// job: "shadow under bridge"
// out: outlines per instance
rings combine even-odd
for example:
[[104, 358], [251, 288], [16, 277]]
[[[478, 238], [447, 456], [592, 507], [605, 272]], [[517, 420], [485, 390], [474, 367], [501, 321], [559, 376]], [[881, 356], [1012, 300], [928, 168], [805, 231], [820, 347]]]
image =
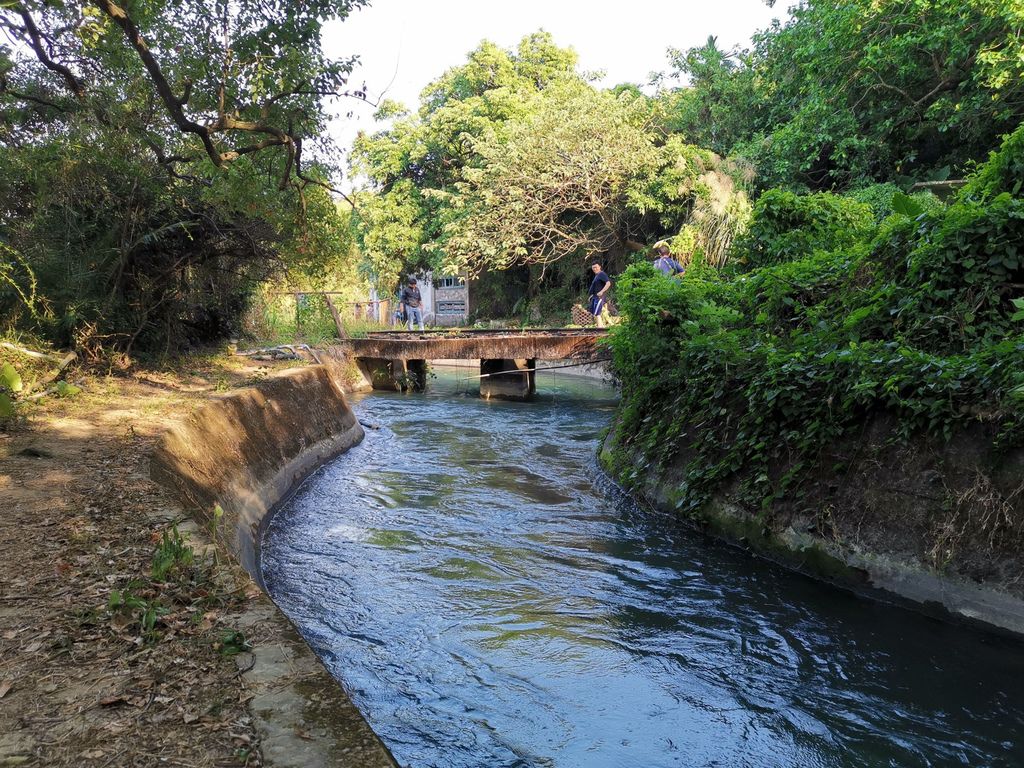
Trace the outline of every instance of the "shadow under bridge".
[[536, 390], [537, 360], [567, 361], [564, 365], [545, 366], [541, 371], [609, 360], [608, 351], [598, 343], [608, 332], [603, 328], [584, 329], [488, 330], [385, 331], [368, 333], [362, 338], [347, 339], [336, 348], [338, 355], [353, 358], [367, 381], [376, 389], [400, 390], [407, 389], [423, 390], [426, 386], [427, 360], [480, 360], [480, 397], [519, 400], [528, 399]]

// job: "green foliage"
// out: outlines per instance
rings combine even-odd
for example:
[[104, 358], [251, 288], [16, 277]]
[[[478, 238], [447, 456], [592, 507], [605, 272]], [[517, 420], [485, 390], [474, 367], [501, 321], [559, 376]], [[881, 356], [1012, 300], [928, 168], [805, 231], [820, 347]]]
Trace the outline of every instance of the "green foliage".
[[1017, 311], [1010, 317], [1011, 321], [1019, 321], [1024, 320], [1024, 298], [1012, 299], [1012, 304]]
[[164, 531], [160, 541], [153, 555], [151, 574], [154, 581], [164, 581], [174, 574], [190, 567], [194, 560], [194, 551], [186, 542], [175, 525], [170, 531]]
[[[211, 615], [210, 610], [225, 603], [230, 597], [224, 590], [222, 574], [218, 576], [216, 554], [212, 563], [197, 557], [195, 552], [175, 526], [163, 532], [152, 554], [149, 577], [130, 580], [123, 588], [111, 590], [107, 605], [112, 627], [117, 632], [127, 631], [146, 643], [158, 643], [164, 630], [182, 628], [187, 623], [193, 625]], [[241, 650], [246, 644], [239, 632], [229, 643]]]
[[749, 135], [750, 129], [766, 105], [759, 99], [757, 78], [748, 53], [744, 51], [726, 51], [719, 50], [716, 37], [709, 37], [705, 45], [684, 51], [669, 49], [668, 54], [673, 76], [685, 78], [688, 86], [664, 92], [662, 99], [663, 118], [669, 131], [682, 135], [686, 140], [722, 155], [730, 154], [735, 146]]
[[919, 345], [935, 349], [951, 344], [967, 348], [979, 342], [999, 339], [1011, 332], [1008, 290], [1024, 278], [1024, 199], [1011, 197], [1004, 193], [987, 205], [968, 200], [961, 201], [951, 206], [945, 216], [935, 218], [925, 224], [925, 235], [907, 258], [905, 280], [911, 290], [904, 296], [887, 295], [892, 313], [906, 333]]
[[0, 242], [0, 303], [6, 293], [9, 297], [6, 302], [12, 311], [6, 316], [7, 331], [12, 331], [19, 315], [24, 312], [33, 318], [38, 317], [37, 298], [37, 283], [34, 271], [23, 256], [4, 242]]
[[961, 198], [976, 198], [982, 200], [990, 199], [1002, 193], [1008, 193], [1015, 197], [1020, 197], [1024, 188], [1024, 122], [1013, 133], [1005, 137], [998, 151], [993, 151], [988, 160], [960, 192]]
[[0, 370], [0, 419], [8, 419], [14, 416], [16, 407], [15, 398], [18, 392], [22, 392], [23, 386], [22, 378], [12, 364], [4, 363]]
[[225, 656], [232, 656], [252, 650], [252, 646], [241, 631], [229, 629], [222, 631], [216, 646], [220, 653]]
[[[328, 58], [320, 46], [320, 30], [327, 19], [343, 17], [363, 0], [320, 0], [300, 6], [244, 0], [238, 3], [144, 2], [121, 7], [138, 27], [158, 65], [145, 67], [114, 6], [26, 2], [0, 9], [0, 20], [18, 44], [0, 54], [0, 235], [0, 313], [9, 329], [33, 333], [60, 347], [76, 346], [87, 360], [106, 351], [161, 354], [235, 335], [256, 285], [274, 275], [321, 276], [352, 256], [349, 227], [324, 185], [335, 170], [332, 150], [324, 139], [327, 95], [342, 95], [353, 60]], [[33, 19], [46, 41], [47, 61], [33, 49], [23, 16]]]
[[818, 250], [830, 251], [847, 247], [864, 237], [875, 220], [868, 205], [843, 197], [826, 193], [802, 195], [779, 189], [772, 189], [762, 194], [755, 204], [750, 224], [736, 248], [746, 266], [754, 268], [808, 257]]
[[753, 177], [751, 169], [741, 163], [724, 160], [712, 152], [686, 143], [679, 135], [668, 137], [657, 150], [654, 163], [637, 166], [626, 192], [629, 209], [644, 216], [657, 215], [662, 234], [674, 233], [671, 245], [673, 254], [685, 263], [695, 256], [718, 266], [724, 266], [734, 239], [745, 231], [752, 212], [746, 190]]
[[86, 155], [75, 148], [80, 138], [70, 136], [44, 147], [28, 147], [0, 155], [0, 177], [18, 182], [12, 190], [19, 214], [0, 224], [0, 236], [8, 238], [32, 265], [32, 284], [18, 280], [22, 293], [37, 292], [33, 313], [19, 293], [0, 286], [0, 308], [23, 329], [31, 330], [59, 346], [80, 346], [87, 355], [100, 346], [156, 352], [184, 348], [239, 334], [240, 318], [261, 281], [287, 272], [295, 282], [318, 281], [321, 286], [355, 262], [346, 212], [339, 211], [325, 189], [308, 189], [301, 200], [285, 191], [261, 189], [260, 169], [247, 161], [237, 164], [208, 187], [168, 179], [157, 163], [132, 151], [130, 144], [113, 137]]
[[893, 207], [893, 201], [896, 193], [903, 193], [897, 185], [890, 182], [877, 184], [872, 184], [847, 192], [845, 196], [858, 202], [866, 204], [870, 207], [876, 224], [882, 221], [894, 212]]
[[898, 191], [894, 193], [892, 203], [892, 209], [894, 213], [911, 218], [916, 218], [922, 215], [925, 211], [925, 207], [918, 201], [901, 192]]
[[64, 398], [71, 398], [81, 393], [81, 388], [66, 381], [60, 380], [54, 386], [54, 390], [57, 397]]
[[155, 642], [158, 638], [157, 623], [160, 618], [168, 613], [168, 609], [157, 599], [144, 597], [140, 592], [145, 590], [145, 585], [137, 581], [133, 581], [122, 590], [112, 590], [108, 600], [108, 610], [116, 616], [120, 616], [138, 626], [138, 635], [147, 642]]
[[[557, 127], [554, 115], [568, 115], [571, 103], [597, 96], [575, 71], [575, 53], [557, 47], [546, 32], [525, 37], [516, 51], [507, 51], [485, 41], [469, 55], [467, 63], [449, 71], [424, 89], [420, 113], [396, 121], [390, 130], [357, 139], [353, 155], [353, 168], [369, 177], [372, 189], [359, 196], [355, 223], [360, 245], [378, 289], [391, 293], [402, 274], [427, 269], [454, 271], [467, 264], [477, 245], [485, 250], [485, 260], [506, 259], [505, 242], [492, 242], [493, 238], [510, 241], [510, 248], [520, 247], [521, 236], [493, 231], [498, 216], [479, 221], [476, 217], [499, 209], [486, 198], [501, 190], [502, 168], [530, 153], [530, 121], [543, 120], [545, 130]], [[583, 119], [591, 120], [595, 108], [587, 108]], [[559, 173], [560, 161], [546, 169]], [[510, 147], [506, 147], [510, 134], [517, 136]]]
[[[600, 92], [580, 81], [566, 80], [550, 86], [527, 103], [528, 114], [505, 125], [500, 136], [488, 131], [472, 145], [479, 156], [479, 166], [464, 170], [463, 181], [453, 186], [460, 199], [452, 201], [442, 237], [432, 247], [443, 251], [442, 269], [447, 273], [476, 273], [484, 268], [502, 269], [519, 264], [550, 264], [569, 256], [606, 251], [617, 242], [628, 214], [625, 190], [636, 169], [652, 165], [655, 153], [650, 137], [640, 128], [647, 107], [631, 95]], [[445, 194], [438, 202], [452, 199]]]
[[812, 0], [792, 6], [789, 19], [757, 34], [751, 51], [722, 52], [713, 41], [684, 53], [669, 50], [672, 74], [686, 79], [684, 88], [666, 89], [661, 99], [667, 129], [681, 131], [687, 140], [726, 155], [743, 155], [756, 165], [762, 188], [777, 186], [800, 190], [858, 187], [873, 181], [938, 180], [960, 173], [1024, 119], [1024, 44], [1019, 33], [1024, 21], [1024, 4], [1002, 0], [910, 0], [898, 3], [857, 0], [842, 3]]
[[[785, 191], [762, 195], [751, 229], [766, 241], [746, 241], [748, 270], [733, 274], [692, 267], [681, 281], [667, 278], [646, 265], [633, 266], [618, 282], [618, 301], [627, 321], [611, 331], [614, 363], [622, 381], [622, 403], [615, 431], [617, 469], [627, 481], [644, 479], [652, 467], [674, 467], [681, 473], [678, 506], [693, 513], [726, 482], [750, 503], [770, 508], [772, 500], [797, 494], [828, 448], [855, 437], [869, 417], [887, 413], [903, 438], [921, 432], [947, 438], [970, 422], [982, 420], [995, 428], [1001, 446], [1024, 445], [1024, 310], [1024, 298], [1015, 297], [1024, 278], [1019, 244], [1024, 243], [1024, 199], [1004, 191], [979, 201], [974, 182], [948, 208], [897, 197], [891, 215], [877, 227], [867, 204], [850, 216], [851, 201], [820, 194], [799, 198]], [[1001, 168], [1008, 160], [998, 154], [990, 162]], [[988, 167], [980, 169], [979, 178], [993, 178]]]
[[[724, 161], [711, 151], [690, 145], [680, 136], [665, 137], [652, 122], [652, 102], [636, 88], [596, 89], [575, 71], [575, 53], [555, 47], [549, 34], [539, 33], [525, 38], [516, 51], [506, 51], [486, 42], [470, 54], [466, 65], [452, 69], [425, 89], [419, 114], [398, 119], [389, 130], [357, 140], [354, 168], [369, 177], [371, 187], [360, 195], [355, 224], [368, 269], [381, 290], [391, 292], [401, 274], [427, 269], [446, 274], [527, 268], [547, 293], [567, 300], [580, 265], [591, 254], [616, 267], [645, 256], [645, 244], [686, 232], [694, 240], [689, 252], [721, 264], [734, 237], [744, 228], [750, 209], [745, 190], [752, 177], [748, 166]], [[490, 312], [508, 312], [522, 297], [495, 296], [495, 304], [482, 304]], [[523, 290], [531, 313], [547, 311], [538, 305], [535, 285]], [[571, 263], [565, 270], [552, 268], [563, 260]]]
[[22, 391], [23, 387], [22, 379], [20, 375], [11, 363], [4, 363], [0, 370], [0, 385], [11, 392], [16, 393]]

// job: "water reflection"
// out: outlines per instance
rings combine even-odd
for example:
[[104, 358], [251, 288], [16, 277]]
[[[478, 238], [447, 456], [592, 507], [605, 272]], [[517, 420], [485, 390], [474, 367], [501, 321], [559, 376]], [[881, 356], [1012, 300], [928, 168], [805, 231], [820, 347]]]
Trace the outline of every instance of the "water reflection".
[[361, 415], [385, 426], [307, 485], [271, 524], [262, 558], [269, 590], [348, 689], [402, 764], [413, 766], [855, 766], [1020, 765], [1024, 747], [1024, 657], [1021, 647], [848, 595], [705, 541], [595, 490], [594, 443], [614, 403], [591, 385], [565, 386], [535, 404], [501, 404], [445, 395], [443, 381], [431, 396], [374, 395], [357, 403]]

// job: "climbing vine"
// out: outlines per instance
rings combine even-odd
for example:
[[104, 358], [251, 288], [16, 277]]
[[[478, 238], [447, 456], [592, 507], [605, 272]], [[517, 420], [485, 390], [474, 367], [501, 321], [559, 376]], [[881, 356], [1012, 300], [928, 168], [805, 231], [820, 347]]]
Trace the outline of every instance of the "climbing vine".
[[729, 274], [698, 265], [681, 280], [666, 277], [644, 263], [630, 268], [618, 283], [618, 301], [629, 321], [614, 330], [611, 343], [616, 367], [623, 382], [623, 403], [613, 436], [622, 478], [640, 481], [652, 468], [682, 471], [677, 506], [694, 511], [727, 481], [739, 484], [740, 497], [764, 507], [797, 491], [836, 440], [856, 434], [870, 417], [888, 413], [902, 439], [922, 432], [948, 439], [958, 427], [977, 420], [995, 426], [1000, 446], [1024, 445], [1024, 328], [1020, 322], [1024, 279], [1024, 203], [1016, 175], [999, 170], [1018, 167], [1024, 148], [1022, 126], [949, 206], [903, 197], [891, 201], [892, 212], [876, 227], [869, 205], [831, 195], [765, 194], [758, 202], [750, 229], [734, 256], [742, 266]]

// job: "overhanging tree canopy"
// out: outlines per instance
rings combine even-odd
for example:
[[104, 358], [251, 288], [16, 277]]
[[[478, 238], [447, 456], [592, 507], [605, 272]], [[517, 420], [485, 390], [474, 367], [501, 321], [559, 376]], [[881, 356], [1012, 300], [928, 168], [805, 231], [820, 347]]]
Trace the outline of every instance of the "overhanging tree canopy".
[[688, 79], [687, 87], [665, 91], [671, 129], [681, 131], [689, 141], [725, 154], [741, 154], [756, 163], [762, 187], [778, 184], [812, 189], [849, 188], [875, 181], [963, 174], [972, 161], [982, 160], [1003, 134], [1012, 131], [1024, 117], [1024, 4], [1010, 0], [902, 0], [898, 2], [807, 0], [792, 7], [790, 19], [756, 34], [752, 51], [721, 51], [714, 42], [685, 52], [670, 51], [673, 73]]
[[0, 6], [0, 99], [0, 240], [13, 267], [0, 270], [0, 316], [57, 342], [96, 348], [171, 350], [183, 344], [212, 340], [232, 332], [255, 284], [283, 267], [318, 270], [349, 249], [347, 230], [327, 189], [337, 168], [332, 146], [324, 138], [330, 98], [362, 95], [346, 86], [353, 59], [331, 60], [320, 47], [320, 31], [326, 19], [342, 17], [365, 0], [293, 4], [285, 2], [102, 2], [87, 4], [25, 0]]
[[[8, 109], [24, 108], [49, 113], [89, 108], [103, 125], [111, 122], [110, 110], [121, 104], [122, 128], [133, 131], [154, 153], [160, 163], [171, 169], [202, 159], [219, 168], [247, 155], [277, 147], [285, 157], [279, 173], [281, 186], [324, 182], [308, 175], [303, 152], [326, 128], [326, 98], [365, 95], [346, 86], [355, 58], [333, 60], [324, 53], [319, 36], [325, 19], [342, 18], [367, 0], [316, 0], [300, 4], [259, 0], [162, 2], [117, 2], [102, 0], [89, 4], [21, 0], [0, 7], [0, 27], [15, 46], [4, 48], [0, 65], [0, 95]], [[23, 139], [12, 129], [10, 140]]]

